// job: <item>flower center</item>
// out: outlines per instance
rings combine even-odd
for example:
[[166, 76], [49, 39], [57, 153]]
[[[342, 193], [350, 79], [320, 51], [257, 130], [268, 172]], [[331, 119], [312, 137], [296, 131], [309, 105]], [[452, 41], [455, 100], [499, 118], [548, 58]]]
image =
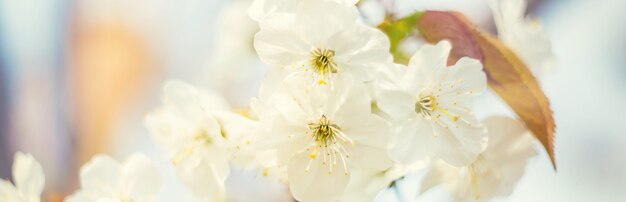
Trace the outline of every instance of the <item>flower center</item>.
[[311, 134], [309, 137], [309, 144], [306, 149], [306, 151], [312, 151], [309, 155], [310, 159], [305, 172], [308, 172], [314, 159], [316, 159], [320, 153], [323, 158], [322, 164], [328, 165], [328, 171], [329, 175], [333, 173], [333, 167], [337, 166], [337, 161], [341, 162], [344, 168], [344, 174], [348, 176], [348, 169], [347, 171], [346, 160], [351, 157], [345, 147], [346, 144], [353, 144], [352, 140], [342, 132], [341, 128], [337, 125], [332, 123], [324, 114], [317, 123], [308, 123], [308, 129], [307, 134]]
[[[208, 147], [212, 145], [213, 141], [206, 130], [201, 130], [193, 137], [193, 141], [194, 140], [192, 144], [185, 147], [177, 153], [172, 161], [172, 164], [176, 165], [181, 161], [185, 159], [195, 152], [197, 148], [204, 147]], [[222, 136], [224, 136], [224, 133], [222, 133]]]
[[[415, 104], [415, 112], [422, 115], [426, 120], [430, 120], [444, 128], [449, 129], [448, 125], [449, 121], [444, 121], [439, 118], [442, 116], [447, 117], [454, 122], [457, 122], [461, 117], [453, 113], [449, 112], [448, 108], [439, 106], [441, 105], [437, 101], [437, 95], [429, 95], [420, 97]], [[458, 125], [453, 126], [458, 128]]]
[[335, 50], [315, 48], [311, 53], [309, 60], [314, 73], [316, 73], [319, 78], [319, 83], [324, 84], [326, 83], [325, 79], [328, 79], [332, 73], [337, 73], [338, 70], [335, 61], [334, 63]]
[[426, 96], [424, 97], [419, 99], [417, 103], [416, 101], [415, 108], [415, 112], [419, 114], [421, 114], [425, 117], [429, 117], [430, 115], [434, 110], [435, 102], [435, 98], [432, 96]]

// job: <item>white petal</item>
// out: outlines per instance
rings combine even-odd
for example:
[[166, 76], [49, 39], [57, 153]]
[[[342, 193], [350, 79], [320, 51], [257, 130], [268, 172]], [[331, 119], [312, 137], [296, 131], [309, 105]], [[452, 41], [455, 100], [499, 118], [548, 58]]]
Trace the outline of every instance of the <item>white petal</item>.
[[165, 83], [163, 93], [163, 103], [176, 106], [183, 112], [191, 114], [202, 113], [201, 109], [208, 110], [213, 110], [217, 109], [226, 110], [230, 109], [230, 107], [225, 99], [215, 91], [203, 90], [198, 89], [194, 86], [184, 82], [176, 80], [170, 80]]
[[224, 187], [224, 183], [226, 178], [230, 172], [227, 159], [225, 157], [221, 158], [205, 158], [201, 152], [196, 152], [176, 165], [178, 175], [181, 179], [192, 191], [196, 197], [203, 198], [211, 198], [215, 199], [224, 197], [225, 192]]
[[17, 189], [8, 181], [0, 179], [0, 201], [12, 202], [13, 201], [19, 201], [20, 199], [20, 193], [18, 193]]
[[290, 182], [290, 189], [294, 197], [295, 198], [300, 201], [335, 201], [342, 195], [347, 186], [350, 176], [345, 174], [343, 165], [339, 163], [333, 168], [333, 172], [329, 174], [328, 164], [322, 164], [321, 158], [314, 159], [308, 172], [306, 170], [308, 163], [310, 159], [308, 153], [302, 153], [290, 160], [288, 167], [288, 174]]
[[412, 95], [404, 91], [396, 90], [380, 90], [378, 94], [377, 104], [379, 108], [390, 116], [396, 121], [400, 121], [404, 122], [410, 118], [417, 118], [415, 110], [415, 105], [417, 101], [416, 95]]
[[354, 76], [358, 81], [365, 81], [370, 79], [375, 76], [375, 72], [382, 68], [387, 68], [388, 64], [392, 64], [392, 57], [389, 51], [390, 44], [387, 36], [379, 30], [358, 23], [349, 28], [341, 31], [331, 36], [328, 42], [328, 48], [333, 49], [336, 53], [334, 60], [337, 64], [339, 71], [344, 71]]
[[91, 192], [102, 193], [101, 196], [106, 196], [105, 192], [106, 193], [118, 191], [120, 184], [121, 168], [122, 168], [121, 164], [117, 161], [109, 156], [105, 155], [97, 155], [88, 162], [81, 167], [80, 172], [80, 177], [81, 185], [82, 189], [87, 190]]
[[45, 177], [41, 166], [35, 159], [31, 154], [25, 154], [17, 151], [14, 158], [13, 168], [13, 175], [16, 187], [23, 195], [28, 197], [35, 196], [39, 197], [43, 190], [45, 182]]
[[356, 22], [358, 15], [358, 10], [353, 6], [347, 6], [338, 2], [329, 0], [302, 0], [298, 6], [296, 13], [296, 30], [300, 36], [302, 36], [308, 44], [317, 45], [327, 44], [326, 40], [336, 33], [352, 25]]
[[499, 189], [496, 190], [499, 195], [508, 195], [512, 193], [513, 189], [523, 174], [525, 169], [526, 163], [529, 158], [537, 155], [537, 151], [533, 144], [534, 139], [526, 128], [524, 128], [520, 122], [514, 119], [506, 117], [494, 116], [483, 120], [489, 131], [489, 144], [486, 151], [482, 154], [487, 159], [492, 160], [492, 165], [496, 165], [499, 172], [500, 179], [495, 182], [490, 183], [498, 185]]
[[381, 171], [386, 169], [392, 166], [393, 164], [387, 152], [386, 145], [386, 143], [383, 147], [379, 147], [367, 145], [358, 145], [347, 149], [351, 156], [347, 159], [348, 167], [352, 169], [365, 169], [367, 168]]
[[423, 180], [420, 186], [418, 193], [420, 195], [424, 193], [433, 188], [442, 184], [453, 184], [458, 181], [462, 181], [462, 183], [467, 183], [460, 178], [459, 173], [460, 169], [456, 167], [451, 166], [441, 161], [436, 161], [431, 164], [430, 168], [425, 175]]
[[162, 181], [162, 177], [159, 171], [150, 159], [143, 155], [139, 154], [133, 154], [125, 162], [121, 171], [121, 176], [123, 180], [124, 192], [129, 196], [134, 198], [144, 196], [157, 195], [161, 187]]
[[[486, 75], [483, 71], [482, 64], [477, 60], [466, 57], [463, 57], [454, 65], [448, 68], [445, 74], [450, 74], [445, 76], [448, 81], [456, 81], [454, 91], [465, 93], [470, 91], [475, 95], [485, 91], [487, 87], [487, 80]], [[457, 82], [461, 80], [463, 82]]]
[[491, 0], [490, 5], [493, 11], [499, 38], [508, 46], [516, 52], [520, 57], [530, 68], [536, 75], [541, 75], [546, 72], [551, 70], [557, 65], [557, 61], [552, 49], [551, 42], [548, 35], [544, 32], [539, 24], [534, 20], [525, 18], [526, 1], [522, 0]]
[[385, 178], [384, 171], [372, 170], [360, 170], [356, 171], [352, 171], [351, 174], [350, 181], [343, 196], [342, 196], [340, 201], [346, 202], [365, 201], [373, 201], [378, 194], [380, 192], [388, 186], [389, 186], [389, 182]]
[[432, 153], [434, 143], [432, 125], [428, 122], [420, 117], [415, 119], [407, 121], [402, 124], [400, 124], [393, 136], [390, 145], [390, 155], [395, 161], [406, 164], [413, 163], [424, 158]]
[[354, 145], [346, 144], [345, 146], [350, 154], [350, 159], [348, 160], [349, 168], [363, 169], [368, 168], [378, 170], [383, 170], [388, 168], [393, 164], [387, 152], [387, 148], [390, 136], [390, 127], [388, 123], [379, 117], [372, 115], [366, 115], [368, 116], [359, 117], [355, 116], [350, 124], [339, 125], [342, 127], [345, 134], [354, 141]]
[[335, 80], [334, 86], [331, 91], [321, 91], [319, 96], [323, 94], [327, 95], [328, 99], [319, 100], [318, 103], [324, 106], [324, 114], [333, 118], [340, 119], [336, 121], [340, 121], [342, 122], [337, 124], [359, 124], [345, 118], [354, 117], [366, 118], [366, 116], [371, 115], [371, 100], [369, 92], [365, 85], [359, 82], [355, 82], [348, 76]]
[[289, 24], [285, 25], [284, 23], [279, 24], [277, 23], [267, 23], [261, 25], [261, 30], [255, 35], [254, 44], [255, 49], [261, 60], [267, 64], [274, 67], [282, 67], [291, 68], [303, 64], [307, 61], [309, 55], [310, 47], [297, 33], [293, 31], [293, 26]]
[[266, 20], [273, 15], [281, 14], [285, 12], [294, 12], [300, 0], [253, 0], [250, 6], [247, 11], [250, 17], [254, 20], [258, 21], [262, 20]]
[[485, 128], [481, 126], [469, 127], [463, 127], [446, 129], [442, 127], [436, 126], [432, 128], [436, 134], [435, 138], [436, 152], [435, 156], [452, 165], [458, 167], [467, 165], [473, 162], [482, 151], [486, 142], [486, 133]]
[[424, 45], [411, 57], [405, 74], [402, 80], [403, 87], [409, 92], [417, 94], [423, 85], [438, 82], [441, 71], [445, 70], [451, 46], [449, 42], [445, 41], [441, 41], [436, 45]]

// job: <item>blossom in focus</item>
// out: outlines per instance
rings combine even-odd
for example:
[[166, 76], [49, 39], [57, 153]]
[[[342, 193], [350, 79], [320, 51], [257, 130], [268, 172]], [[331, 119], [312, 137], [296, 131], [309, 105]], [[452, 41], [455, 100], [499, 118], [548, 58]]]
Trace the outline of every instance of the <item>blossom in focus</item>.
[[526, 0], [490, 0], [490, 6], [493, 12], [494, 19], [497, 29], [499, 38], [509, 47], [518, 54], [518, 55], [530, 68], [536, 75], [540, 75], [555, 68], [557, 64], [556, 58], [552, 50], [551, 42], [549, 37], [543, 30], [537, 19], [529, 19], [525, 17], [526, 5]]
[[145, 120], [145, 124], [159, 144], [165, 148], [182, 181], [191, 189], [196, 197], [203, 200], [223, 200], [225, 196], [224, 183], [230, 171], [229, 161], [243, 165], [250, 165], [254, 155], [250, 140], [246, 139], [254, 131], [255, 123], [239, 115], [228, 111], [229, 107], [225, 100], [215, 92], [198, 89], [189, 84], [178, 81], [170, 81], [165, 84], [163, 96], [163, 105], [149, 114]]
[[117, 201], [121, 202], [126, 201], [147, 202], [158, 201], [158, 194], [161, 188], [162, 181], [162, 177], [159, 171], [150, 159], [141, 154], [132, 154], [123, 164], [106, 155], [97, 155], [81, 167], [80, 172], [80, 177], [81, 189], [66, 198], [67, 202]]
[[428, 189], [441, 184], [445, 185], [452, 194], [460, 201], [486, 201], [497, 196], [509, 196], [513, 191], [515, 186], [522, 176], [524, 172], [528, 159], [536, 155], [536, 151], [533, 145], [533, 138], [526, 128], [525, 129], [519, 121], [506, 117], [489, 117], [484, 122], [488, 129], [489, 143], [486, 149], [474, 162], [467, 166], [457, 167], [441, 162], [436, 163], [426, 175], [422, 185], [422, 192], [427, 191]]
[[39, 202], [41, 194], [43, 190], [45, 182], [44, 174], [41, 166], [34, 158], [31, 154], [25, 154], [18, 151], [14, 156], [14, 161], [12, 169], [14, 182], [14, 186], [9, 181], [0, 179], [0, 201], [13, 202]]
[[483, 149], [486, 135], [484, 128], [469, 109], [471, 98], [485, 90], [486, 86], [486, 77], [482, 70], [482, 64], [477, 60], [462, 57], [455, 65], [448, 67], [446, 64], [451, 47], [447, 41], [443, 41], [435, 45], [425, 45], [411, 57], [408, 67], [398, 70], [390, 82], [381, 82], [377, 103], [379, 108], [393, 119], [397, 129], [392, 137], [390, 153], [393, 158], [402, 163], [411, 163], [428, 156], [441, 159], [453, 165], [462, 166], [474, 161], [476, 157]]
[[313, 81], [322, 84], [329, 82], [335, 77], [347, 74], [352, 75], [358, 81], [364, 81], [371, 80], [374, 73], [380, 69], [390, 65], [393, 59], [389, 51], [389, 41], [385, 34], [374, 28], [365, 25], [360, 21], [358, 11], [355, 6], [350, 6], [330, 0], [301, 0], [293, 13], [272, 14], [260, 22], [260, 30], [255, 37], [254, 45], [261, 60], [272, 68], [281, 68], [294, 74], [302, 74], [313, 79]]
[[298, 201], [336, 201], [341, 197], [352, 179], [353, 171], [363, 169], [384, 170], [391, 166], [391, 162], [386, 153], [389, 131], [389, 126], [387, 122], [370, 112], [370, 103], [371, 99], [364, 84], [357, 84], [345, 77], [336, 81], [334, 87], [328, 86], [316, 87], [307, 85], [306, 79], [298, 78], [286, 79], [281, 87], [272, 100], [254, 100], [252, 107], [259, 115], [260, 139], [265, 140], [258, 143], [260, 151], [274, 153], [276, 166], [286, 166], [291, 192]]

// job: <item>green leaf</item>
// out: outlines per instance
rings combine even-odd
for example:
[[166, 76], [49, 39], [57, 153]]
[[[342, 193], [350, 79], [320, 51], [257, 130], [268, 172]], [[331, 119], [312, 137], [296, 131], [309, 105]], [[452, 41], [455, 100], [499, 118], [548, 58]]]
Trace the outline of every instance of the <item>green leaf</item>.
[[388, 16], [382, 24], [378, 28], [384, 32], [389, 38], [390, 42], [390, 51], [394, 58], [394, 62], [403, 64], [407, 64], [410, 56], [405, 53], [401, 52], [398, 48], [399, 44], [406, 38], [417, 33], [418, 31], [415, 24], [419, 18], [422, 14], [421, 12], [416, 12], [411, 15], [400, 19], [393, 19]]

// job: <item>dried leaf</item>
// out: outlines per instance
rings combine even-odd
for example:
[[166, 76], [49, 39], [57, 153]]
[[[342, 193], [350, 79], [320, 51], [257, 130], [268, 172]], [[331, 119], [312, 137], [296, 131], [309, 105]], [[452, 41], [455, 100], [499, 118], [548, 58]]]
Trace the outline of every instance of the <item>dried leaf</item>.
[[448, 40], [452, 43], [453, 47], [448, 63], [453, 63], [462, 57], [466, 56], [478, 59], [483, 63], [485, 72], [488, 78], [489, 87], [499, 95], [513, 110], [521, 119], [529, 129], [539, 140], [547, 152], [556, 171], [553, 143], [555, 128], [555, 123], [548, 99], [541, 89], [537, 80], [521, 59], [509, 48], [491, 34], [480, 31], [461, 14], [455, 12], [427, 11], [418, 19], [417, 24], [423, 37], [429, 42], [435, 43], [441, 40]]

